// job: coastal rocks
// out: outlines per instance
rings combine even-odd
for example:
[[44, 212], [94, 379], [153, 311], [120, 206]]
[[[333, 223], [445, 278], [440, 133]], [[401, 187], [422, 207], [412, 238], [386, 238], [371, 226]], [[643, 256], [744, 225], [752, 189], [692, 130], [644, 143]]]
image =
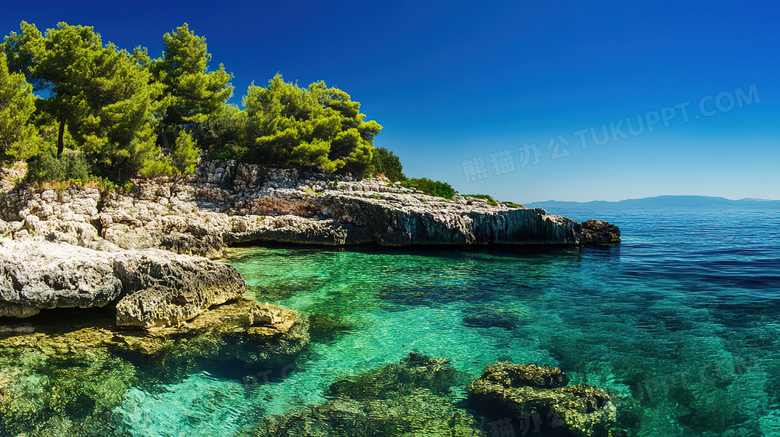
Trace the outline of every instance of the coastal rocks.
[[70, 245], [28, 241], [13, 241], [4, 238], [0, 250], [0, 316], [15, 317], [27, 317], [38, 314], [42, 309], [103, 307], [116, 299], [123, 293], [122, 281], [114, 273], [113, 261], [110, 254]]
[[533, 244], [577, 244], [581, 242], [579, 224], [563, 217], [547, 214], [541, 209], [521, 209], [479, 208], [435, 200], [426, 203], [410, 204], [397, 194], [387, 195], [381, 199], [326, 193], [321, 200], [323, 214], [337, 219], [341, 222], [366, 228], [380, 245], [393, 246], [428, 245], [487, 245], [491, 244], [506, 245]]
[[322, 220], [306, 218], [289, 215], [265, 218], [247, 226], [245, 230], [234, 232], [226, 232], [222, 237], [225, 244], [231, 244], [251, 242], [265, 242], [295, 244], [337, 246], [363, 244], [373, 241], [372, 237], [365, 229], [350, 225], [344, 225], [333, 219], [326, 219]]
[[40, 241], [3, 239], [0, 248], [0, 316], [29, 317], [39, 313], [42, 309], [103, 307], [117, 301], [117, 324], [127, 326], [146, 327], [176, 323], [192, 318], [211, 307], [242, 296], [246, 286], [238, 271], [231, 266], [210, 261], [204, 258], [188, 257], [160, 250], [110, 252], [94, 250], [77, 246]]
[[490, 416], [499, 417], [505, 416], [519, 418], [536, 431], [543, 429], [552, 436], [581, 437], [606, 437], [617, 434], [611, 430], [616, 421], [616, 409], [605, 391], [596, 387], [585, 385], [567, 386], [569, 378], [558, 369], [547, 366], [523, 365], [501, 362], [488, 365], [480, 378], [467, 386], [470, 403]]
[[592, 219], [582, 223], [583, 242], [589, 244], [605, 244], [620, 243], [620, 231], [618, 227], [607, 222]]
[[37, 191], [29, 187], [18, 186], [3, 194], [8, 203], [2, 211], [8, 223], [0, 231], [16, 240], [26, 239], [56, 241], [102, 250], [161, 248], [179, 254], [202, 256], [212, 259], [223, 258], [225, 245], [256, 243], [306, 244], [337, 246], [376, 244], [385, 246], [452, 245], [459, 246], [612, 244], [620, 241], [619, 229], [605, 222], [591, 221], [581, 224], [561, 216], [548, 214], [542, 209], [528, 209], [481, 198], [456, 195], [450, 200], [427, 195], [381, 178], [367, 179], [302, 172], [296, 169], [278, 169], [228, 161], [202, 161], [197, 174], [179, 178], [135, 181], [132, 190], [119, 192], [102, 192], [89, 187]]
[[241, 297], [245, 291], [246, 285], [238, 271], [230, 265], [213, 262], [203, 258], [174, 255], [169, 252], [151, 249], [140, 253], [135, 252], [123, 253], [117, 256], [114, 262], [114, 268], [116, 275], [122, 282], [126, 295], [117, 305], [117, 325], [147, 327], [162, 325], [171, 325], [191, 318], [204, 312], [210, 307]]

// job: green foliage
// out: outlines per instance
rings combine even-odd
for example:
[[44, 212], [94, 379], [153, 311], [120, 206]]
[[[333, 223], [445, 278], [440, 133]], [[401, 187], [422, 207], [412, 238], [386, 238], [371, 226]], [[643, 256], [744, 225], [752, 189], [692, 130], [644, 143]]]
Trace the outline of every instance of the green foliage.
[[222, 110], [212, 116], [203, 130], [200, 142], [205, 150], [218, 159], [235, 159], [241, 162], [248, 150], [244, 136], [246, 128], [246, 113], [240, 109], [237, 105], [231, 104], [223, 106]]
[[421, 191], [428, 195], [440, 197], [447, 199], [452, 199], [457, 192], [450, 186], [450, 184], [438, 181], [434, 181], [426, 178], [413, 178], [402, 181], [403, 186], [410, 189], [416, 189]]
[[495, 206], [499, 205], [498, 204], [498, 203], [492, 196], [483, 194], [467, 194], [469, 195], [464, 195], [462, 196], [467, 197], [486, 200], [488, 205]]
[[58, 157], [51, 153], [43, 153], [32, 158], [28, 162], [27, 172], [24, 179], [29, 182], [52, 182], [72, 180], [86, 181], [90, 179], [89, 166], [85, 158], [83, 153], [75, 151], [66, 151]]
[[35, 110], [35, 97], [32, 93], [32, 87], [21, 73], [9, 73], [6, 54], [0, 50], [0, 162], [28, 158], [36, 154], [39, 143], [35, 126], [30, 122]]
[[251, 85], [244, 100], [246, 111], [246, 138], [250, 146], [245, 158], [253, 162], [270, 163], [279, 166], [295, 165], [316, 168], [329, 172], [341, 170], [361, 174], [366, 171], [372, 159], [373, 138], [382, 128], [376, 121], [364, 121], [365, 115], [359, 112], [360, 104], [351, 100], [350, 96], [342, 90], [327, 87], [322, 81], [311, 84], [306, 90], [296, 84], [286, 83], [278, 73], [269, 83], [267, 89]]
[[[405, 180], [400, 160], [387, 149], [375, 149], [371, 143], [382, 127], [374, 121], [366, 121], [358, 103], [342, 90], [328, 87], [321, 80], [303, 88], [286, 82], [277, 74], [265, 88], [250, 86], [244, 101], [245, 110], [226, 103], [232, 95], [231, 76], [221, 64], [216, 71], [209, 71], [210, 55], [204, 38], [194, 34], [186, 23], [163, 37], [164, 50], [161, 59], [151, 59], [146, 48], [136, 47], [131, 53], [110, 43], [104, 45], [101, 36], [88, 26], [72, 26], [63, 22], [42, 34], [33, 23], [21, 22], [19, 33], [11, 32], [0, 46], [0, 160], [30, 158], [34, 169], [30, 177], [46, 180], [61, 178], [62, 164], [51, 155], [61, 156], [67, 148], [82, 152], [80, 157], [97, 177], [123, 182], [134, 176], [152, 177], [194, 172], [194, 165], [202, 148], [210, 158], [233, 159], [275, 166], [301, 166], [331, 172], [348, 172], [364, 176], [382, 173], [393, 181]], [[55, 165], [50, 171], [40, 168], [44, 163]], [[438, 187], [445, 197], [448, 190]]]
[[164, 126], [187, 126], [191, 128], [203, 126], [210, 118], [218, 115], [232, 95], [234, 89], [229, 83], [233, 76], [225, 71], [224, 67], [221, 63], [217, 71], [209, 72], [208, 67], [211, 57], [207, 50], [206, 39], [191, 32], [186, 22], [171, 33], [166, 33], [163, 38], [164, 51], [162, 58], [153, 62], [151, 68], [156, 79], [164, 85], [168, 106], [163, 121]]
[[369, 168], [369, 174], [375, 175], [382, 174], [393, 182], [402, 181], [407, 179], [403, 172], [403, 167], [399, 158], [390, 151], [385, 148], [374, 148], [372, 159]]
[[505, 201], [507, 202], [501, 202], [509, 208], [523, 209], [525, 207], [521, 204], [519, 204], [509, 201]]
[[35, 26], [22, 22], [22, 35], [13, 34], [6, 39], [6, 52], [13, 52], [13, 66], [27, 73], [39, 91], [44, 91], [48, 97], [40, 99], [39, 109], [58, 125], [57, 150], [60, 155], [65, 147], [66, 130], [73, 136], [72, 148], [85, 151], [99, 173], [117, 178], [127, 177], [150, 167], [155, 167], [157, 173], [172, 173], [174, 168], [159, 168], [166, 162], [160, 159], [161, 150], [155, 145], [157, 118], [165, 104], [157, 99], [162, 93], [162, 85], [155, 83], [147, 69], [138, 62], [142, 57], [138, 49], [133, 55], [110, 44], [104, 47], [99, 34], [95, 33], [92, 27], [68, 25], [60, 22], [56, 29], [48, 29], [44, 38]]
[[200, 150], [197, 146], [190, 133], [182, 129], [177, 138], [175, 144], [171, 152], [173, 163], [180, 174], [191, 174], [195, 172], [195, 166]]

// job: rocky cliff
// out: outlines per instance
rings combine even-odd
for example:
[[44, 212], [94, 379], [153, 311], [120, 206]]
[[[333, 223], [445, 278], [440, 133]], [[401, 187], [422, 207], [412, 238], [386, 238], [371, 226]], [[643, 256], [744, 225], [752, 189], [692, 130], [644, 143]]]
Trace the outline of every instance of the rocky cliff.
[[295, 169], [268, 169], [255, 165], [221, 161], [201, 163], [199, 175], [173, 181], [138, 181], [130, 194], [102, 193], [93, 188], [71, 188], [58, 192], [51, 190], [38, 191], [18, 188], [6, 193], [5, 223], [0, 222], [0, 231], [14, 238], [48, 239], [102, 250], [160, 248], [179, 253], [221, 258], [224, 245], [267, 242], [340, 246], [362, 244], [375, 244], [388, 246], [437, 245], [480, 246], [489, 245], [607, 244], [620, 242], [620, 229], [605, 222], [589, 221], [582, 224], [560, 216], [548, 214], [542, 209], [511, 208], [501, 203], [489, 204], [486, 200], [457, 195], [451, 200], [430, 196], [381, 179], [368, 180], [321, 174], [301, 174]]

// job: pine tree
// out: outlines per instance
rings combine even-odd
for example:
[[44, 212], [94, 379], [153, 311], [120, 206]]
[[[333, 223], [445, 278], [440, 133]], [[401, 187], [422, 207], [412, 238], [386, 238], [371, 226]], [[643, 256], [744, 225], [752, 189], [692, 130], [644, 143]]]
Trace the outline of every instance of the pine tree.
[[177, 132], [179, 127], [186, 127], [192, 130], [201, 131], [209, 119], [218, 115], [226, 103], [232, 96], [233, 88], [229, 83], [234, 76], [226, 72], [224, 67], [221, 63], [217, 71], [209, 72], [209, 64], [212, 56], [208, 53], [206, 39], [191, 32], [186, 22], [171, 33], [166, 33], [163, 38], [164, 50], [162, 58], [155, 61], [151, 67], [157, 80], [164, 85], [165, 98], [169, 101], [163, 122], [163, 126]]
[[16, 159], [26, 159], [34, 155], [37, 150], [37, 131], [30, 121], [35, 109], [35, 97], [32, 93], [32, 86], [26, 82], [24, 75], [20, 73], [9, 73], [6, 54], [0, 49], [0, 161], [6, 161]]

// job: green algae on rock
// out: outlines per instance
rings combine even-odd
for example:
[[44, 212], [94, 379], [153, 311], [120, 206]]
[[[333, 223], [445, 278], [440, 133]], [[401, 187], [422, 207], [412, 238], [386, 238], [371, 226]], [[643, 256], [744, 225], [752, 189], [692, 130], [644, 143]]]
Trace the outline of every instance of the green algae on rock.
[[[136, 330], [118, 330], [103, 313], [92, 318], [95, 326], [61, 317], [62, 311], [53, 312], [48, 321], [43, 315], [0, 329], [0, 435], [28, 434], [45, 436], [72, 435], [99, 436], [130, 435], [116, 430], [114, 410], [121, 404], [123, 395], [129, 389], [145, 382], [154, 384], [156, 376], [174, 380], [200, 370], [199, 365], [207, 360], [236, 360], [250, 365], [276, 360], [288, 360], [308, 345], [308, 321], [295, 311], [261, 304], [255, 301], [239, 300], [215, 308], [189, 321], [176, 326]], [[143, 366], [154, 366], [156, 372], [140, 371]]]
[[452, 367], [448, 360], [431, 358], [412, 352], [398, 364], [390, 364], [376, 371], [334, 382], [325, 393], [332, 399], [320, 405], [305, 407], [282, 416], [275, 416], [263, 419], [251, 429], [239, 435], [265, 436], [334, 436], [408, 437], [417, 436], [487, 436], [481, 419], [449, 400], [451, 388], [462, 384], [466, 376]]
[[401, 364], [390, 364], [374, 372], [363, 374], [355, 378], [345, 378], [333, 383], [326, 392], [326, 396], [344, 396], [354, 399], [383, 399], [408, 395], [419, 389], [425, 389], [438, 396], [445, 397], [450, 396], [450, 391], [452, 387], [464, 385], [466, 376], [452, 367], [449, 360], [432, 358], [412, 352], [409, 356], [401, 360]]
[[584, 384], [571, 386], [567, 386], [569, 379], [560, 369], [547, 366], [513, 364], [508, 362], [500, 362], [487, 365], [482, 376], [467, 386], [470, 402], [477, 409], [492, 417], [519, 417], [534, 425], [535, 430], [544, 430], [549, 436], [574, 437], [606, 437], [620, 434], [610, 433], [616, 422], [616, 408], [610, 401], [609, 395], [602, 389]]

